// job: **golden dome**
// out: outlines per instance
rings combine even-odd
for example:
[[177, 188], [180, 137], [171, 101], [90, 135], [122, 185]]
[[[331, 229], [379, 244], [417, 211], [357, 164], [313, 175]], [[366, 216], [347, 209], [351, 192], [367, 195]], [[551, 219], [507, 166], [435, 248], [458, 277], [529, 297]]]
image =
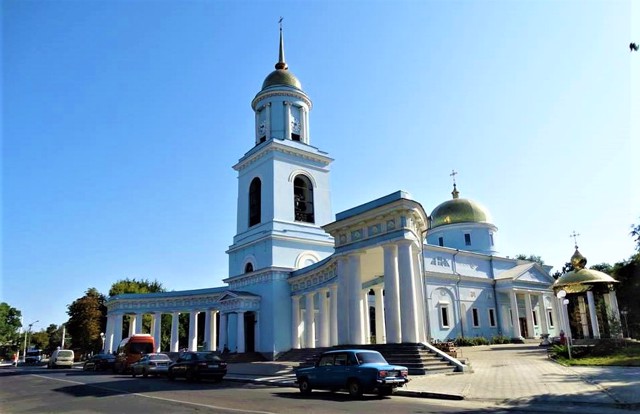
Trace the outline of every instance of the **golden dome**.
[[458, 192], [454, 183], [454, 189], [452, 193], [453, 199], [444, 202], [437, 206], [432, 212], [430, 217], [431, 221], [430, 228], [432, 229], [444, 225], [460, 223], [491, 223], [492, 219], [487, 209], [479, 203], [472, 200], [458, 198]]
[[554, 292], [563, 289], [569, 293], [573, 293], [582, 292], [590, 289], [595, 284], [600, 284], [604, 283], [609, 285], [619, 282], [607, 274], [593, 269], [586, 269], [587, 259], [576, 249], [571, 258], [571, 263], [575, 269], [566, 273], [556, 280], [553, 286]]
[[262, 86], [262, 90], [272, 86], [288, 86], [303, 90], [300, 82], [294, 74], [286, 69], [277, 69], [270, 73], [265, 79]]

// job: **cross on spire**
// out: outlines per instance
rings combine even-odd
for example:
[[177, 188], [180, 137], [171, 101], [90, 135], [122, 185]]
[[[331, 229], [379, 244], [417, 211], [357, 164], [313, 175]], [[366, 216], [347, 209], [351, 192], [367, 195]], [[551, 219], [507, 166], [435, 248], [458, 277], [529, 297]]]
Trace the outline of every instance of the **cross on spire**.
[[458, 173], [457, 171], [456, 173], [456, 171], [452, 169], [452, 170], [451, 174], [449, 174], [452, 178], [453, 179], [453, 183], [454, 185], [456, 184], [455, 177]]
[[576, 249], [578, 249], [577, 241], [577, 237], [581, 235], [580, 234], [575, 232], [575, 229], [571, 235], [570, 233], [570, 237], [574, 239], [575, 250]]

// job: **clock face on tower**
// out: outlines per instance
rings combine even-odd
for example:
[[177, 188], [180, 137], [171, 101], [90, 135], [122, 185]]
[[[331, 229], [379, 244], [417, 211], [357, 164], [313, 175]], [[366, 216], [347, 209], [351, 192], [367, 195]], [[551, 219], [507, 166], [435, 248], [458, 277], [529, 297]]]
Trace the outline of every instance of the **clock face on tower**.
[[261, 136], [265, 134], [266, 128], [266, 123], [264, 120], [259, 126], [259, 133]]
[[300, 125], [299, 121], [295, 118], [293, 118], [293, 119], [291, 122], [291, 128], [293, 133], [298, 134], [300, 133]]

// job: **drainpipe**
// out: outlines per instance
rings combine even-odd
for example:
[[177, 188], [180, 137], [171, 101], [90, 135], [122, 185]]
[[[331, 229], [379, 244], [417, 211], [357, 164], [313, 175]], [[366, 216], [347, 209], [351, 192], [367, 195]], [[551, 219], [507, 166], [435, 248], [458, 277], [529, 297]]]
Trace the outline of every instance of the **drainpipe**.
[[497, 300], [497, 296], [496, 283], [493, 265], [493, 255], [490, 255], [490, 268], [491, 276], [493, 283], [493, 292], [495, 307], [495, 313], [496, 323], [498, 330], [498, 335], [502, 335], [501, 323], [499, 322], [501, 321], [498, 302]]
[[456, 296], [457, 312], [459, 316], [460, 322], [460, 333], [462, 338], [464, 338], [464, 327], [462, 313], [461, 314], [460, 294], [459, 285], [461, 281], [461, 275], [457, 272], [457, 268], [455, 260], [456, 255], [459, 253], [459, 249], [456, 249], [456, 254], [455, 252], [452, 258], [452, 269], [455, 275], [456, 273], [458, 277], [456, 284]]

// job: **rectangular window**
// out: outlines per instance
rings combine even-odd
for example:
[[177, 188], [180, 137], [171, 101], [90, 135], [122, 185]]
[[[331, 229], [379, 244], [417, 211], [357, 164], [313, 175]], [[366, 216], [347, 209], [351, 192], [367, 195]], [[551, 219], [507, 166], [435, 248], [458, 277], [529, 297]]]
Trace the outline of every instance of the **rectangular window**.
[[449, 306], [441, 306], [440, 311], [440, 322], [442, 327], [444, 328], [448, 328], [449, 326], [448, 307]]
[[495, 327], [496, 325], [495, 311], [492, 307], [488, 310], [489, 314], [489, 319], [490, 325], [491, 327]]
[[490, 245], [493, 246], [494, 246], [494, 238], [493, 233], [491, 233], [489, 234], [490, 238]]
[[537, 313], [534, 309], [532, 312], [533, 322], [534, 326], [538, 326], [538, 322]]
[[471, 235], [469, 233], [465, 233], [464, 236], [465, 240], [465, 244], [466, 246], [470, 246], [471, 244]]
[[473, 327], [479, 327], [480, 325], [478, 309], [476, 308], [472, 308]]
[[439, 237], [438, 240], [439, 247], [440, 246], [444, 246], [444, 244], [443, 237]]
[[294, 141], [300, 141], [301, 139], [300, 140], [300, 135], [298, 134], [292, 133], [291, 135], [291, 139]]
[[509, 309], [510, 316], [509, 319], [509, 323], [510, 327], [513, 327], [513, 314], [512, 309]]
[[554, 327], [553, 314], [552, 310], [548, 310], [547, 312], [549, 324], [549, 326], [553, 328]]

